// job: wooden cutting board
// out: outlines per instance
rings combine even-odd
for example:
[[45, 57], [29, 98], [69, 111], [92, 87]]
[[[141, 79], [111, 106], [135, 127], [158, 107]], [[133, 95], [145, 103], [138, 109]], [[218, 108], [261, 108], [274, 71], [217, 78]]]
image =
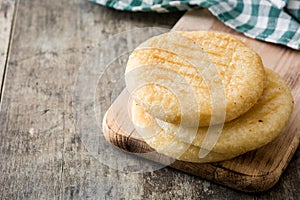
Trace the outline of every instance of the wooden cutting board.
[[[233, 34], [239, 38], [261, 55], [265, 67], [270, 68], [280, 74], [291, 88], [295, 104], [293, 113], [290, 122], [281, 135], [267, 145], [254, 151], [245, 154], [231, 160], [215, 163], [203, 164], [199, 164], [180, 161], [176, 161], [169, 166], [177, 169], [212, 181], [229, 187], [243, 191], [250, 192], [264, 191], [272, 187], [279, 179], [294, 153], [299, 145], [300, 127], [299, 118], [300, 120], [300, 51], [292, 50], [282, 46], [266, 43], [248, 38], [237, 32], [227, 27], [220, 22], [206, 10], [195, 10], [186, 13], [178, 22], [172, 30], [188, 31], [197, 30], [208, 30], [226, 32]], [[125, 89], [115, 101], [107, 112], [106, 118], [104, 120], [103, 126], [105, 138], [114, 145], [128, 152], [141, 153], [149, 152], [154, 150], [146, 144], [136, 132], [128, 115], [128, 93]], [[168, 158], [155, 152], [151, 157], [146, 157], [151, 160], [162, 163]]]

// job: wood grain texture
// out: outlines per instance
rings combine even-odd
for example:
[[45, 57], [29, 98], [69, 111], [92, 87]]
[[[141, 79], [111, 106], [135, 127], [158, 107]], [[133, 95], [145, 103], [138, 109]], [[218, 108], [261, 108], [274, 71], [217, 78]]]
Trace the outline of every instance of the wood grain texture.
[[18, 7], [15, 28], [11, 45], [11, 52], [7, 68], [5, 87], [1, 104], [0, 123], [0, 199], [200, 199], [258, 199], [297, 199], [299, 170], [299, 150], [278, 184], [271, 190], [265, 193], [252, 195], [246, 194], [217, 185], [168, 167], [157, 171], [140, 174], [119, 172], [100, 163], [86, 150], [77, 133], [74, 126], [74, 116], [72, 110], [72, 92], [78, 69], [84, 57], [103, 40], [111, 35], [136, 27], [155, 26], [171, 28], [183, 13], [164, 14], [132, 13], [116, 11], [92, 4], [85, 0], [63, 1], [32, 0], [30, 1], [21, 1]]
[[9, 55], [9, 46], [11, 38], [11, 35], [13, 31], [13, 27], [15, 14], [16, 6], [16, 0], [0, 0], [0, 82], [1, 86], [0, 91], [0, 99], [1, 101], [1, 96], [3, 88], [2, 89], [3, 83], [3, 79], [7, 62]]
[[[269, 144], [255, 151], [250, 152], [232, 160], [217, 163], [207, 164], [198, 164], [179, 161], [176, 161], [170, 165], [175, 168], [213, 181], [239, 190], [251, 192], [264, 191], [270, 188], [278, 181], [281, 174], [286, 167], [297, 148], [299, 144], [299, 126], [298, 121], [300, 117], [299, 111], [300, 107], [299, 97], [300, 93], [299, 81], [300, 56], [299, 52], [279, 46], [269, 44], [247, 38], [233, 31], [226, 27], [205, 11], [201, 13], [194, 11], [187, 14], [178, 22], [174, 28], [176, 30], [206, 30], [230, 32], [238, 37], [259, 53], [262, 57], [265, 66], [278, 72], [285, 79], [292, 91], [295, 101], [295, 107], [290, 122], [285, 129], [282, 134]], [[145, 143], [134, 129], [128, 113], [128, 101], [129, 97], [128, 93], [125, 89], [109, 109], [104, 124], [104, 132], [106, 139], [115, 145], [127, 151], [138, 153], [153, 152], [154, 150]], [[164, 163], [164, 156], [157, 154], [147, 158], [152, 160]]]
[[60, 1], [34, 0], [32, 1], [20, 1], [18, 8], [14, 34], [10, 49], [11, 53], [8, 63], [4, 94], [1, 104], [0, 125], [0, 199], [102, 199], [120, 196], [129, 198], [133, 196], [140, 198], [143, 192], [142, 181], [143, 174], [125, 174], [109, 168], [95, 160], [84, 147], [75, 131], [72, 104], [73, 89], [78, 69], [86, 55], [103, 40], [114, 34], [137, 27], [152, 26], [172, 27], [183, 13], [171, 14], [165, 14], [163, 19], [157, 14], [148, 15], [139, 13], [135, 14], [123, 13], [95, 5], [85, 0], [70, 1], [66, 0]]

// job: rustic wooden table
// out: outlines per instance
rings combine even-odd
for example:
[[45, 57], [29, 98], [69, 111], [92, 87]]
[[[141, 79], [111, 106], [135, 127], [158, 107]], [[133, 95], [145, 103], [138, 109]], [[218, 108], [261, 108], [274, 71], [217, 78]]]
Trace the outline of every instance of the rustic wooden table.
[[137, 27], [155, 26], [169, 28], [173, 26], [183, 13], [161, 14], [120, 12], [92, 4], [86, 0], [62, 0], [58, 1], [38, 0], [25, 1], [11, 0], [0, 0], [0, 72], [1, 92], [0, 132], [0, 199], [173, 199], [203, 199], [207, 198], [218, 199], [299, 199], [299, 149], [295, 154], [286, 170], [277, 184], [267, 192], [255, 194], [242, 193], [198, 178], [167, 167], [157, 171], [145, 173], [127, 173], [114, 170], [98, 162], [85, 148], [75, 129], [72, 108], [72, 95], [78, 69], [84, 58], [102, 41], [114, 34]]

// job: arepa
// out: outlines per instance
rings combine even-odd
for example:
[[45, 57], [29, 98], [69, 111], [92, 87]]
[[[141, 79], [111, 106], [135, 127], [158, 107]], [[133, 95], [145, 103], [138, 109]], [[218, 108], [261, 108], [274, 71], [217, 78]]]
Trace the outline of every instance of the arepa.
[[[209, 126], [212, 118], [217, 112], [213, 113], [212, 92], [215, 89], [211, 87], [206, 83], [215, 80], [215, 77], [207, 78], [202, 77], [202, 72], [207, 70], [207, 66], [215, 66], [217, 78], [219, 78], [224, 94], [224, 113], [227, 113], [225, 118], [215, 122], [215, 124], [230, 121], [240, 116], [250, 109], [257, 101], [263, 92], [265, 75], [263, 65], [260, 56], [239, 40], [234, 37], [224, 33], [201, 31], [194, 32], [174, 32], [164, 34], [151, 38], [139, 46], [130, 56], [127, 64], [125, 78], [127, 74], [126, 84], [127, 88], [136, 90], [131, 94], [137, 104], [156, 118], [175, 124], [180, 124], [184, 117], [188, 123], [182, 124], [187, 127], [193, 127], [195, 123], [190, 123], [197, 119], [197, 125], [202, 126]], [[175, 89], [180, 86], [177, 80], [173, 80], [167, 75], [159, 73], [164, 70], [170, 73], [176, 73], [185, 79], [186, 83], [179, 92], [174, 93]], [[138, 83], [146, 77], [155, 80], [170, 81], [172, 86], [165, 87], [162, 83], [158, 84], [154, 81], [141, 87]], [[135, 74], [131, 72], [148, 65], [148, 69]], [[189, 112], [182, 110], [181, 104], [187, 105], [186, 107], [190, 108]], [[193, 94], [189, 94], [192, 88]], [[156, 69], [157, 66], [163, 69]], [[189, 95], [196, 99], [190, 98]]]
[[132, 103], [131, 113], [133, 122], [137, 131], [150, 146], [158, 151], [158, 152], [177, 159], [192, 162], [214, 162], [229, 159], [258, 148], [270, 142], [282, 131], [289, 119], [293, 108], [293, 99], [288, 87], [279, 75], [266, 68], [266, 75], [265, 88], [263, 93], [256, 104], [247, 112], [243, 115], [230, 122], [225, 123], [222, 131], [218, 139], [211, 152], [204, 158], [199, 158], [199, 151], [201, 147], [204, 151], [209, 143], [203, 145], [202, 143], [207, 132], [207, 127], [199, 127], [195, 135], [193, 128], [184, 128], [178, 133], [179, 126], [175, 124], [159, 121], [139, 107], [139, 105]]

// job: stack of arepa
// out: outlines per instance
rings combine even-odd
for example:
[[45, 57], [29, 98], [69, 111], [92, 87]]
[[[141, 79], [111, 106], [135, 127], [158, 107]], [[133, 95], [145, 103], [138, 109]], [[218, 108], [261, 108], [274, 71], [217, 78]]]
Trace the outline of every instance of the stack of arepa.
[[264, 67], [260, 56], [245, 44], [231, 35], [218, 32], [195, 31], [191, 32], [170, 32], [151, 38], [143, 43], [133, 51], [128, 60], [125, 77], [126, 81], [126, 86], [131, 95], [132, 102], [129, 109], [131, 118], [136, 130], [143, 138], [146, 143], [160, 153], [179, 160], [199, 163], [220, 161], [230, 159], [249, 151], [259, 148], [273, 140], [280, 133], [287, 123], [293, 108], [293, 99], [289, 89], [281, 77], [271, 70]]

